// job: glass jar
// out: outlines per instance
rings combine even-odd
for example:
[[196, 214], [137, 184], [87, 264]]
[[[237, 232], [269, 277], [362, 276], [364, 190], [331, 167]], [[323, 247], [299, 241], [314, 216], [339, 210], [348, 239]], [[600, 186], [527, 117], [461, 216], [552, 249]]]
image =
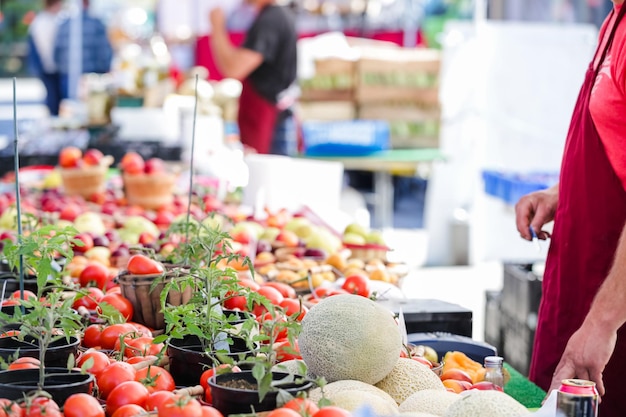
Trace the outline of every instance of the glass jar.
[[484, 360], [484, 366], [486, 370], [484, 380], [492, 383], [502, 388], [503, 388], [504, 384], [504, 376], [502, 368], [503, 364], [503, 358], [498, 356], [487, 356]]

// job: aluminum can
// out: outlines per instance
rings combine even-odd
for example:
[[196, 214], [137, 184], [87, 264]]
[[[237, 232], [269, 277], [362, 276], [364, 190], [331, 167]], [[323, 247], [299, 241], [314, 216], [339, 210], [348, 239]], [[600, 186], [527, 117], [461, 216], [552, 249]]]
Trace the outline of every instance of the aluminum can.
[[598, 413], [599, 395], [594, 382], [580, 379], [564, 379], [557, 393], [557, 415], [561, 417], [597, 417]]

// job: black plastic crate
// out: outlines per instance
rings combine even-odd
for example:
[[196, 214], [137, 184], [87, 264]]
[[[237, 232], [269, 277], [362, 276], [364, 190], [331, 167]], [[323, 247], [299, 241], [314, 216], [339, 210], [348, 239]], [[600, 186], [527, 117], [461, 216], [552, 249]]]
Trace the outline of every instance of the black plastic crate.
[[527, 377], [532, 357], [533, 345], [535, 333], [535, 329], [528, 326], [525, 321], [519, 321], [505, 314], [501, 314], [503, 337], [502, 346], [502, 355], [506, 362], [525, 376]]
[[538, 312], [542, 291], [542, 277], [533, 272], [533, 264], [527, 264], [505, 263], [504, 268], [503, 285], [501, 299], [501, 310], [508, 315], [520, 322], [524, 322], [533, 321], [533, 315], [535, 319]]
[[499, 353], [503, 351], [502, 341], [503, 337], [502, 323], [501, 316], [501, 308], [500, 304], [501, 300], [501, 291], [495, 291], [487, 290], [485, 293], [485, 308], [484, 331], [484, 341], [495, 347]]
[[472, 337], [472, 311], [458, 305], [439, 300], [429, 299], [395, 299], [377, 301], [397, 314], [402, 310], [408, 334], [409, 333], [440, 332], [450, 333], [463, 336]]

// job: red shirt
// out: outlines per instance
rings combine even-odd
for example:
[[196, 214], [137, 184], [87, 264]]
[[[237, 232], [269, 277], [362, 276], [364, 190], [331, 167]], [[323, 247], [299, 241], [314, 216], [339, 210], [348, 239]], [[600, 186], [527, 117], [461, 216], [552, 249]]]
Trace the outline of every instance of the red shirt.
[[[608, 158], [626, 191], [626, 17], [620, 23], [611, 47], [599, 72], [591, 94], [590, 109], [593, 120], [606, 151]], [[605, 35], [600, 39], [602, 52], [621, 6], [615, 6], [615, 12], [607, 18], [603, 25], [601, 32]], [[601, 54], [599, 53], [594, 63], [594, 67], [597, 67]]]

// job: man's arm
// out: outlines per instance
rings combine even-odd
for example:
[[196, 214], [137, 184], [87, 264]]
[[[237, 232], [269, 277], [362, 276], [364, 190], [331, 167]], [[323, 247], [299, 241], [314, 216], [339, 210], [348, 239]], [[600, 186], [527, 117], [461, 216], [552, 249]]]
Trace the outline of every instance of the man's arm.
[[591, 380], [597, 383], [600, 394], [604, 394], [604, 386], [602, 380], [602, 373], [614, 351], [617, 338], [617, 331], [626, 321], [626, 224], [620, 238], [613, 265], [604, 283], [600, 288], [582, 325], [570, 339], [553, 378], [551, 389], [557, 388], [562, 379], [574, 377]]
[[217, 65], [223, 76], [242, 80], [246, 77], [263, 63], [263, 54], [244, 48], [239, 48], [233, 45], [228, 35], [225, 22], [225, 18], [222, 9], [216, 8], [211, 11], [210, 18], [212, 26], [211, 43], [211, 49]]

